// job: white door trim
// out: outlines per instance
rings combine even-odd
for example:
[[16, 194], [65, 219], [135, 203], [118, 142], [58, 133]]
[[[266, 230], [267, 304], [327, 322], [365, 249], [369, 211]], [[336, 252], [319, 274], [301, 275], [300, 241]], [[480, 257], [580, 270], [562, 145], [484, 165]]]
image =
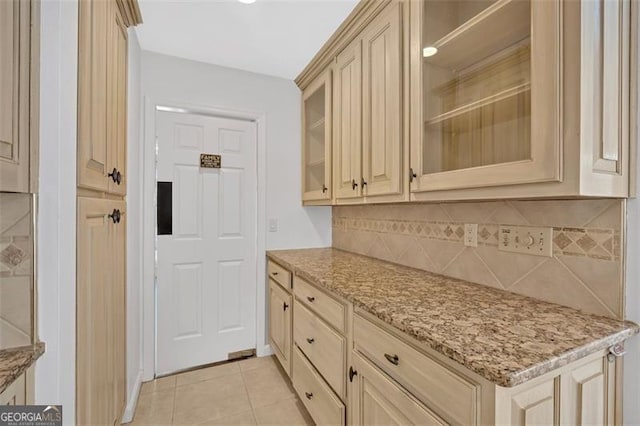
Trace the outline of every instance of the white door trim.
[[185, 112], [255, 121], [257, 126], [257, 249], [256, 282], [257, 286], [256, 309], [256, 328], [257, 356], [269, 355], [271, 351], [267, 341], [266, 328], [265, 254], [266, 246], [266, 113], [236, 110], [224, 107], [195, 105], [173, 100], [155, 99], [145, 96], [144, 101], [143, 195], [143, 237], [142, 241], [143, 261], [143, 338], [143, 382], [154, 379], [155, 371], [155, 244], [156, 220], [155, 200], [156, 184], [156, 162], [155, 113], [158, 108], [170, 108], [174, 111], [184, 110]]

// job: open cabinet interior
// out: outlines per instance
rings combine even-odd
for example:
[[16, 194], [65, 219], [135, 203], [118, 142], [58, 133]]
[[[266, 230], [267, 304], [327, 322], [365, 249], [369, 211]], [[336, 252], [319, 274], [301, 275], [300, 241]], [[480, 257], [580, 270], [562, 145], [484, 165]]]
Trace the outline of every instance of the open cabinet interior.
[[423, 173], [428, 174], [524, 160], [531, 158], [531, 8], [528, 0], [479, 1], [428, 1], [424, 6], [423, 46], [424, 126]]

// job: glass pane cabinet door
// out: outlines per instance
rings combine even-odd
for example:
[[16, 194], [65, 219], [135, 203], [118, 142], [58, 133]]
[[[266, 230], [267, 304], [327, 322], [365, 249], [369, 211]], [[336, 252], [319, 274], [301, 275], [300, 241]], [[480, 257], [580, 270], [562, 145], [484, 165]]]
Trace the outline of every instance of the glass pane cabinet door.
[[[557, 1], [503, 0], [427, 0], [420, 5], [420, 52], [416, 52], [420, 62], [421, 109], [420, 128], [413, 134], [422, 140], [419, 152], [414, 151], [413, 172], [420, 176], [417, 183], [420, 190], [476, 187], [554, 179], [559, 165], [554, 159], [554, 144], [558, 142], [553, 133], [551, 139], [532, 129], [536, 125], [554, 126], [556, 118], [543, 114], [535, 116], [538, 111], [544, 111], [545, 103], [553, 105], [553, 96], [557, 81], [557, 42], [545, 35], [535, 38], [539, 30], [556, 32], [554, 17], [559, 14]], [[533, 90], [541, 91], [537, 97]]]
[[331, 146], [331, 120], [330, 111], [331, 101], [330, 97], [331, 91], [331, 74], [327, 73], [318, 80], [310, 85], [303, 93], [303, 201], [330, 200], [331, 196], [330, 182], [331, 168], [330, 160]]

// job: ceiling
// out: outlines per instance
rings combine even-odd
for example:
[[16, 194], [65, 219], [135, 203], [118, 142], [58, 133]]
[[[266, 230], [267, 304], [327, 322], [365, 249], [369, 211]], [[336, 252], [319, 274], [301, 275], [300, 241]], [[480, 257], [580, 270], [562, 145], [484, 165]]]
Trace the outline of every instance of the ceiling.
[[294, 79], [353, 9], [359, 0], [258, 0], [252, 4], [244, 4], [234, 0], [140, 0], [140, 5], [144, 23], [135, 29], [142, 49], [179, 57], [290, 79]]

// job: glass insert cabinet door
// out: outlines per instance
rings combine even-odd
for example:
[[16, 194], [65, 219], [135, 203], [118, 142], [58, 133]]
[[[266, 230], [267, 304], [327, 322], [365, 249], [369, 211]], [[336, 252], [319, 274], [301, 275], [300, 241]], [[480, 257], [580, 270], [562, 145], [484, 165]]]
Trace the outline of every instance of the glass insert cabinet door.
[[560, 127], [559, 123], [561, 42], [560, 0], [428, 0], [411, 2], [412, 37], [411, 50], [411, 69], [412, 89], [412, 127], [411, 131], [412, 151], [412, 191], [440, 190], [560, 180]]
[[302, 201], [314, 201], [331, 200], [331, 89], [331, 71], [322, 75], [305, 89], [302, 100], [302, 120], [303, 142], [302, 155], [303, 159], [302, 188]]

